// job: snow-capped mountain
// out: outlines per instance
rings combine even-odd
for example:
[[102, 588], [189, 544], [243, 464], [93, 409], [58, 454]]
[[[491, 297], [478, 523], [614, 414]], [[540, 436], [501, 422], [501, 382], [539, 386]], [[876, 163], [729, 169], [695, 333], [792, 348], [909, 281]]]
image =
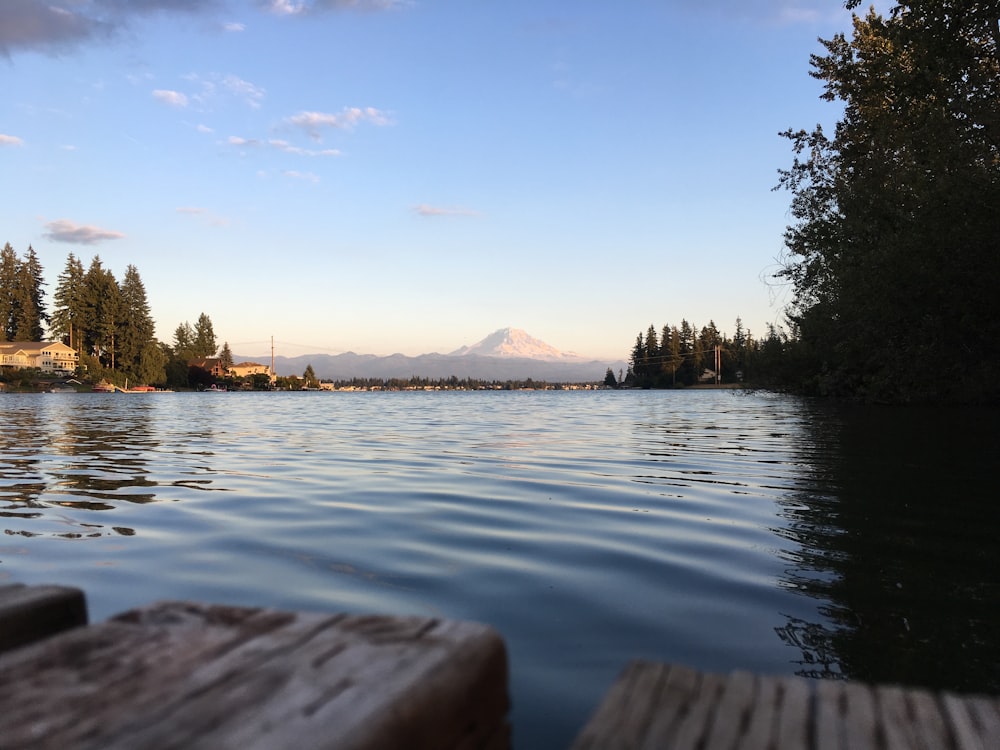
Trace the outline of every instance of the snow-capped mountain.
[[504, 328], [496, 331], [475, 344], [451, 352], [449, 356], [461, 356], [474, 355], [490, 357], [532, 359], [546, 361], [558, 361], [581, 360], [578, 356], [572, 353], [564, 353], [544, 342], [531, 336], [522, 329]]

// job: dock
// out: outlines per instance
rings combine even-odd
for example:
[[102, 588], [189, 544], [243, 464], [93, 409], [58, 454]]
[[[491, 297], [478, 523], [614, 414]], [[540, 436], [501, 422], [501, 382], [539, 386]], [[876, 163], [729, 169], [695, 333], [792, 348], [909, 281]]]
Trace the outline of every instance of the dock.
[[724, 675], [707, 674], [681, 666], [636, 660], [627, 666], [573, 744], [571, 750], [625, 749], [634, 750], [875, 750], [988, 750], [1000, 748], [1000, 698], [985, 696], [965, 696], [892, 686], [870, 686], [859, 682], [809, 679], [789, 676], [763, 676], [739, 671]]
[[[80, 591], [55, 587], [3, 587], [0, 598], [0, 747], [20, 750], [29, 748], [151, 750], [171, 748], [260, 750], [330, 748], [340, 750], [382, 750], [402, 747], [417, 750], [500, 750], [509, 746], [506, 648], [499, 634], [483, 624], [429, 618], [301, 613], [168, 601], [125, 612], [101, 623], [84, 626], [79, 620]], [[46, 637], [27, 643], [28, 624], [37, 619]]]
[[[510, 747], [507, 650], [500, 635], [486, 624], [431, 618], [308, 613], [185, 602], [162, 602], [125, 612], [101, 623], [88, 624], [84, 593], [66, 586], [0, 586], [0, 748], [116, 749], [309, 750], [502, 750]], [[571, 750], [991, 750], [1000, 747], [1000, 699], [889, 686], [735, 672], [717, 676], [677, 665], [638, 661], [628, 664], [571, 746]]]

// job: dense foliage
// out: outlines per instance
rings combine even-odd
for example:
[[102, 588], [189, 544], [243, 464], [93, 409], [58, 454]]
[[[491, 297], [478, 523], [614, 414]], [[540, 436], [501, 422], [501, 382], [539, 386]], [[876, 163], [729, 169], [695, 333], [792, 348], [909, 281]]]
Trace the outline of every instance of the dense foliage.
[[795, 335], [795, 356], [800, 360], [795, 384], [808, 392], [893, 402], [998, 400], [1000, 316], [1000, 4], [949, 0], [899, 3], [886, 18], [872, 12], [854, 19], [853, 38], [841, 34], [822, 42], [827, 54], [812, 56], [813, 76], [825, 83], [824, 99], [842, 102], [844, 111], [832, 138], [818, 126], [812, 131], [786, 131], [796, 153], [792, 167], [781, 172], [780, 186], [792, 192], [791, 213], [796, 222], [785, 233], [790, 256], [781, 275], [792, 284], [796, 298], [789, 315]]
[[[645, 333], [638, 334], [630, 356], [629, 371], [620, 385], [625, 387], [666, 388], [708, 383], [754, 382], [760, 384], [770, 384], [786, 353], [789, 338], [773, 326], [769, 326], [766, 337], [757, 340], [743, 325], [741, 319], [737, 318], [732, 338], [719, 331], [713, 320], [699, 330], [683, 318], [679, 326], [664, 325], [659, 333], [652, 323]], [[605, 385], [616, 386], [614, 374], [609, 371], [605, 378]]]
[[8, 242], [0, 253], [0, 339], [7, 341], [41, 341], [46, 333], [80, 352], [81, 374], [92, 380], [106, 379], [117, 384], [147, 384], [186, 387], [190, 385], [189, 358], [214, 356], [218, 349], [211, 319], [202, 312], [194, 328], [184, 322], [175, 335], [175, 347], [156, 341], [155, 328], [144, 284], [136, 267], [129, 264], [120, 283], [96, 255], [87, 269], [72, 252], [57, 280], [51, 316], [45, 311], [43, 270], [32, 247], [20, 258]]

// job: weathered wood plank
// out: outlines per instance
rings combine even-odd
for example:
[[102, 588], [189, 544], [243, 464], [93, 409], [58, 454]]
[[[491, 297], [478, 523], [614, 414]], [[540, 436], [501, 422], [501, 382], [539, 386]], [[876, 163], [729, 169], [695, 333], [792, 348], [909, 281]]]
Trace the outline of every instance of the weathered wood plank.
[[7, 651], [87, 623], [87, 612], [84, 594], [78, 589], [66, 587], [45, 585], [28, 587], [20, 583], [0, 587], [0, 652]]
[[725, 681], [722, 694], [719, 698], [714, 710], [704, 746], [704, 750], [730, 750], [738, 746], [747, 747], [740, 742], [745, 735], [745, 729], [749, 722], [749, 716], [755, 706], [757, 694], [757, 680], [752, 674], [745, 672], [735, 672]]
[[[985, 750], [1000, 747], [1000, 699], [983, 696], [963, 696], [890, 686], [873, 687], [862, 683], [843, 681], [816, 681], [793, 677], [767, 677], [738, 672], [725, 676], [705, 674], [679, 666], [638, 662], [621, 677], [629, 683], [627, 690], [616, 684], [580, 734], [572, 750], [596, 750], [624, 748], [687, 750], [905, 750]], [[667, 675], [655, 683], [657, 689], [644, 697], [638, 687], [641, 673]], [[627, 711], [630, 716], [643, 716], [644, 733], [637, 737], [635, 724], [622, 733], [621, 714]], [[636, 701], [645, 702], [645, 707], [634, 706]]]
[[[663, 665], [668, 671], [660, 693], [657, 697], [654, 714], [648, 728], [647, 736], [641, 739], [639, 746], [642, 750], [652, 750], [666, 746], [671, 742], [688, 712], [691, 704], [698, 696], [702, 678], [701, 673], [689, 668], [678, 665]], [[658, 666], [647, 662], [645, 668], [649, 669]], [[599, 743], [595, 747], [601, 748], [613, 746]]]
[[305, 614], [174, 602], [133, 611], [105, 623], [66, 633], [0, 657], [0, 737], [14, 747], [135, 748], [330, 748], [357, 750], [380, 748], [504, 748], [509, 742], [506, 650], [499, 636], [485, 625], [429, 619]]
[[775, 748], [806, 748], [813, 746], [814, 702], [812, 684], [803, 679], [785, 678], [780, 680], [781, 696]]

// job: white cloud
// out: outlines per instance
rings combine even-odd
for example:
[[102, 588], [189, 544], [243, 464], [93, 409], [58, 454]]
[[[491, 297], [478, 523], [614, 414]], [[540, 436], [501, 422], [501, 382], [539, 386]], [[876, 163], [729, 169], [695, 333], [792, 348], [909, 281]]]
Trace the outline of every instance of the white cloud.
[[159, 89], [152, 92], [153, 97], [162, 102], [171, 106], [180, 107], [186, 107], [188, 103], [188, 97], [182, 93], [176, 91]]
[[203, 124], [199, 124], [195, 127], [198, 132], [209, 134], [214, 133], [214, 129]]
[[448, 216], [468, 216], [477, 217], [483, 215], [478, 211], [462, 207], [438, 207], [425, 204], [419, 204], [412, 209], [418, 214], [425, 217]]
[[90, 225], [79, 225], [69, 219], [61, 219], [45, 223], [44, 236], [52, 241], [73, 244], [92, 245], [107, 240], [120, 239], [126, 237], [123, 233], [111, 230], [106, 230]]
[[224, 24], [223, 25], [223, 30], [228, 32], [237, 33], [245, 31], [245, 26], [243, 23], [235, 22], [229, 22]]
[[23, 146], [24, 142], [22, 138], [12, 135], [0, 134], [0, 146]]
[[229, 136], [227, 141], [230, 145], [239, 146], [246, 146], [255, 147], [260, 145], [260, 141], [253, 139], [249, 139], [238, 136]]
[[314, 140], [321, 140], [321, 130], [326, 128], [341, 129], [350, 129], [359, 123], [366, 122], [379, 126], [391, 124], [388, 116], [383, 112], [373, 107], [360, 108], [356, 107], [346, 107], [339, 113], [326, 113], [311, 111], [304, 111], [286, 119], [286, 123], [302, 129]]

